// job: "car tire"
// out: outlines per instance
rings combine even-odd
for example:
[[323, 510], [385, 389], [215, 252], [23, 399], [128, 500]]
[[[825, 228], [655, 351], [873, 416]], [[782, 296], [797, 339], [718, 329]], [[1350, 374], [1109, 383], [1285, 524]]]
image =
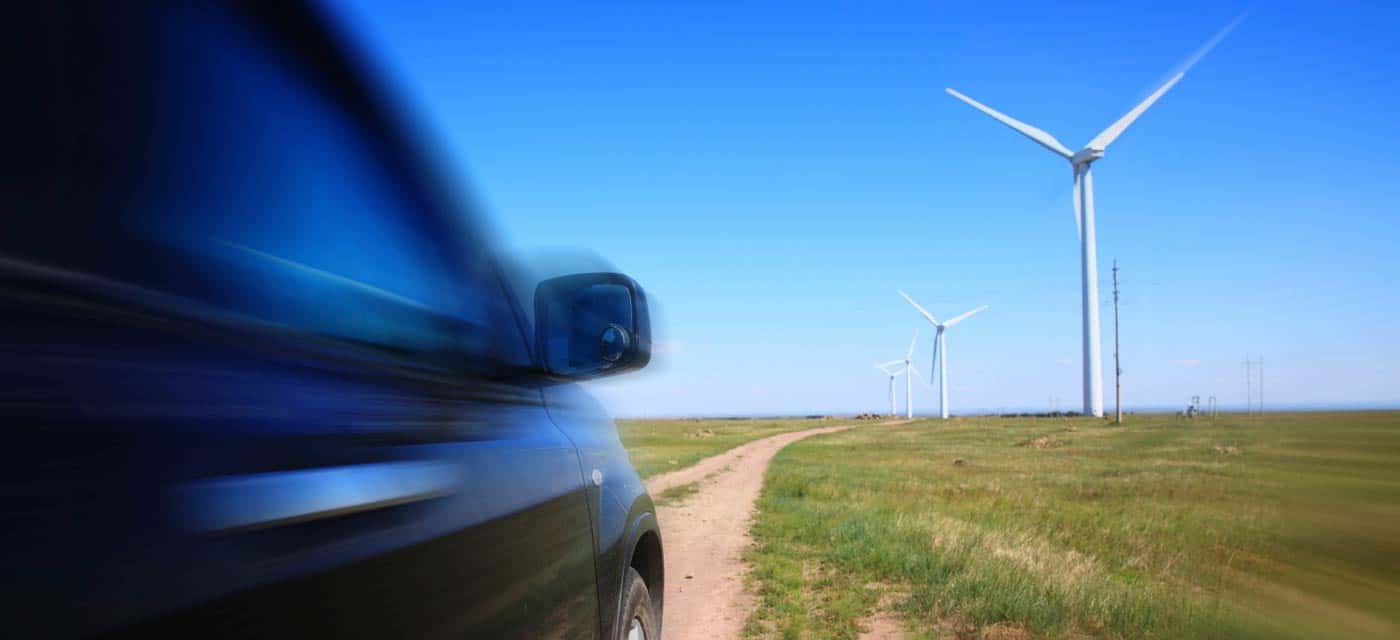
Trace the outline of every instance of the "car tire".
[[648, 589], [640, 574], [630, 566], [626, 573], [621, 610], [623, 614], [618, 629], [618, 640], [660, 640], [660, 621], [656, 616]]

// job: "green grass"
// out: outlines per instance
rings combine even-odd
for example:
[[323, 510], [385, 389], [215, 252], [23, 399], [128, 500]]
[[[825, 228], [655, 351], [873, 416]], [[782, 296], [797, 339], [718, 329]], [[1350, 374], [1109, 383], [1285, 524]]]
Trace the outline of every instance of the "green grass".
[[675, 486], [665, 490], [655, 497], [654, 502], [656, 506], [669, 506], [681, 503], [699, 491], [700, 481], [696, 481]]
[[884, 601], [917, 637], [1172, 638], [1239, 638], [1400, 637], [1400, 413], [1396, 412], [1283, 414], [1188, 421], [1168, 416], [1132, 416], [1123, 428], [1092, 419], [972, 419], [871, 427], [807, 439], [783, 449], [770, 465], [754, 531], [757, 544], [749, 554], [760, 603], [746, 630], [752, 636], [795, 638], [855, 638], [861, 621]]
[[683, 419], [661, 420], [618, 420], [619, 434], [638, 473], [644, 478], [660, 473], [690, 466], [703, 459], [751, 441], [786, 432], [831, 425], [850, 423], [850, 419]]

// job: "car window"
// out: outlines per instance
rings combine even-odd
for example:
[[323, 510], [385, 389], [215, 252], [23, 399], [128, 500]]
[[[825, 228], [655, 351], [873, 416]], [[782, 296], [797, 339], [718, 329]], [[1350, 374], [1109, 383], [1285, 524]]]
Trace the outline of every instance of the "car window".
[[[68, 155], [29, 170], [40, 182], [100, 185], [101, 194], [55, 196], [51, 192], [34, 206], [69, 220], [29, 224], [28, 234], [41, 236], [14, 243], [19, 250], [47, 261], [65, 253], [66, 262], [122, 274], [151, 287], [170, 289], [273, 324], [400, 351], [450, 353], [519, 360], [524, 348], [485, 249], [476, 244], [466, 220], [454, 218], [428, 190], [416, 167], [405, 162], [402, 140], [365, 119], [366, 106], [346, 98], [345, 89], [318, 72], [314, 55], [289, 49], [286, 38], [276, 38], [254, 26], [255, 21], [214, 8], [174, 8], [141, 12], [139, 24], [112, 26], [117, 35], [94, 36], [89, 70], [70, 61], [48, 62], [51, 68], [34, 74], [34, 82], [63, 95], [72, 110], [40, 116], [68, 121], [34, 133], [27, 146], [41, 159], [68, 148]], [[73, 238], [82, 222], [98, 223], [86, 228], [110, 232], [105, 241]], [[120, 28], [136, 34], [121, 42]]]

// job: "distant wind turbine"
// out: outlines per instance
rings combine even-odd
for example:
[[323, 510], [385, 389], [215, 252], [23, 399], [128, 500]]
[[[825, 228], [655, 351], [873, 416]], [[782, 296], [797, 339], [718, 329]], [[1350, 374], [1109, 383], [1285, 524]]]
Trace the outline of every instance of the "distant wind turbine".
[[1218, 33], [1189, 58], [1181, 70], [1134, 108], [1096, 136], [1077, 152], [1072, 151], [1049, 133], [993, 109], [951, 88], [945, 89], [949, 94], [1002, 123], [1070, 162], [1073, 170], [1075, 216], [1081, 243], [1083, 398], [1084, 414], [1103, 417], [1103, 397], [1096, 253], [1095, 216], [1094, 208], [1091, 164], [1104, 156], [1105, 149], [1151, 106], [1184, 77], [1185, 72], [1217, 44], [1245, 18], [1242, 14]]
[[912, 376], [917, 374], [913, 364], [912, 358], [915, 348], [919, 331], [917, 328], [914, 333], [903, 361], [905, 368], [904, 372], [906, 381], [906, 418], [913, 419], [912, 398]]
[[934, 316], [903, 291], [899, 289], [898, 293], [935, 327], [937, 332], [934, 344], [933, 359], [931, 363], [931, 368], [939, 381], [939, 402], [940, 416], [943, 420], [948, 418], [947, 379], [946, 359], [945, 330], [954, 326], [966, 319], [988, 308], [984, 305], [943, 322], [939, 323]]
[[875, 365], [875, 368], [880, 370], [888, 376], [889, 388], [890, 411], [889, 414], [892, 417], [897, 415], [896, 394], [895, 380], [904, 370], [892, 370], [891, 367], [904, 364], [904, 360], [893, 360], [888, 362]]

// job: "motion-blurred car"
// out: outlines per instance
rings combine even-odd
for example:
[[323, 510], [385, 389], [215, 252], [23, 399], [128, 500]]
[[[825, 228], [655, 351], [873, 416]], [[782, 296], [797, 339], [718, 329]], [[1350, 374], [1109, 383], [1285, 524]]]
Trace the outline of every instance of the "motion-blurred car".
[[58, 637], [101, 634], [157, 636], [659, 638], [663, 587], [661, 544], [653, 507], [608, 418], [572, 381], [637, 370], [651, 357], [647, 304], [641, 288], [620, 273], [583, 273], [544, 280], [530, 298], [518, 296], [471, 208], [450, 191], [336, 28], [317, 11], [291, 3], [12, 4], [1, 10], [4, 154], [0, 154], [0, 422], [3, 426], [0, 635]]

